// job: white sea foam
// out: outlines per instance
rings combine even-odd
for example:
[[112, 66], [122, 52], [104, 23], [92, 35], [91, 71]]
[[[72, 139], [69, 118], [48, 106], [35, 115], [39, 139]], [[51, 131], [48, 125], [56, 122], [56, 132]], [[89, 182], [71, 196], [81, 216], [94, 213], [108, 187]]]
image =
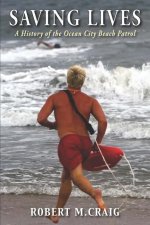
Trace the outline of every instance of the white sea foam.
[[[109, 70], [100, 62], [96, 65], [91, 65], [86, 68], [87, 72], [87, 79], [83, 91], [95, 96], [102, 104], [107, 115], [109, 124], [107, 133], [111, 133], [113, 132], [117, 135], [124, 138], [150, 138], [150, 122], [149, 118], [150, 112], [149, 108], [150, 98], [150, 64], [146, 64], [140, 69], [134, 68], [127, 68], [119, 67]], [[36, 118], [39, 110], [50, 93], [51, 93], [66, 86], [66, 75], [67, 69], [55, 69], [49, 66], [28, 71], [10, 74], [2, 74], [1, 78], [2, 82], [2, 110], [1, 114], [2, 120], [2, 126], [18, 126], [37, 125]]]
[[[149, 139], [150, 137], [150, 121], [146, 122], [130, 121], [124, 121], [123, 119], [115, 122], [108, 119], [108, 125], [107, 127], [106, 134], [115, 134], [115, 136], [120, 137], [126, 139]], [[93, 122], [92, 122], [95, 132], [97, 129], [97, 122], [95, 121]]]
[[141, 70], [134, 67], [130, 68], [121, 67], [117, 67], [112, 70], [107, 70], [109, 69], [105, 68], [102, 62], [98, 62], [97, 66], [91, 64], [88, 68], [88, 78], [86, 84], [86, 85], [95, 95], [99, 95], [99, 93], [110, 98], [115, 95], [123, 98], [129, 97], [131, 99], [137, 100], [141, 99], [142, 100], [147, 97], [150, 97], [150, 75], [149, 77], [150, 69], [150, 63], [144, 64]]
[[[26, 184], [26, 185], [21, 187], [17, 186], [13, 186], [9, 187], [7, 186], [1, 187], [0, 192], [2, 194], [43, 194], [54, 195], [58, 195], [59, 191], [59, 188], [57, 187], [51, 187], [48, 185], [35, 186]], [[150, 191], [147, 190], [143, 187], [133, 187], [129, 185], [125, 187], [127, 191], [127, 193], [126, 193], [118, 188], [108, 188], [107, 190], [105, 186], [104, 190], [102, 186], [100, 187], [98, 185], [95, 187], [103, 189], [103, 196], [106, 197], [125, 197], [127, 194], [128, 192], [128, 197], [141, 198], [150, 198]], [[85, 194], [78, 189], [74, 189], [72, 193], [72, 196], [79, 197], [79, 196], [82, 197], [87, 195]]]
[[32, 60], [32, 61], [37, 59], [38, 58], [56, 57], [59, 55], [75, 53], [81, 53], [90, 49], [89, 47], [85, 48], [80, 47], [82, 46], [74, 47], [64, 47], [57, 49], [58, 48], [50, 49], [43, 47], [37, 47], [37, 43], [36, 42], [32, 42], [32, 43], [22, 46], [14, 48], [10, 48], [9, 50], [6, 49], [2, 50], [1, 55], [1, 59], [2, 63], [7, 62], [23, 62], [27, 61], [27, 62]]
[[113, 133], [119, 137], [121, 137], [125, 139], [149, 139], [150, 137], [150, 121], [149, 123], [145, 122], [121, 122], [111, 123], [111, 121], [108, 125], [108, 129], [107, 133]]

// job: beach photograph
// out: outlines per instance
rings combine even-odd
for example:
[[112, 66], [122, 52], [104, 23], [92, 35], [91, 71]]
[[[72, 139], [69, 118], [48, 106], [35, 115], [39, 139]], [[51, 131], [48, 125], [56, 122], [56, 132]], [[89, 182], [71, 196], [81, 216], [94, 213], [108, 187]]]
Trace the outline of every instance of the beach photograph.
[[[63, 131], [58, 130], [54, 121], [58, 117], [54, 107], [52, 113], [44, 112], [51, 115], [47, 118], [51, 124], [43, 123], [41, 109], [49, 96], [56, 94], [67, 88], [70, 81], [68, 72], [75, 64], [85, 74], [81, 74], [84, 81], [82, 91], [89, 99], [93, 99], [101, 105], [107, 120], [107, 127], [103, 134], [98, 134], [98, 122], [93, 115], [88, 118], [88, 101], [84, 104], [79, 104], [96, 133], [89, 135], [93, 144], [103, 138], [102, 144], [108, 146], [114, 146], [122, 150], [125, 156], [121, 156], [118, 163], [113, 167], [102, 170], [90, 171], [85, 170], [84, 175], [90, 182], [95, 190], [101, 190], [106, 209], [100, 209], [92, 198], [86, 193], [80, 190], [76, 181], [76, 176], [71, 175], [72, 181], [72, 192], [64, 207], [60, 211], [58, 224], [87, 225], [148, 225], [150, 217], [150, 49], [150, 4], [147, 0], [122, 1], [99, 1], [49, 0], [42, 1], [34, 0], [19, 1], [1, 0], [1, 111], [1, 153], [0, 220], [0, 225], [46, 225], [55, 222], [47, 217], [49, 212], [56, 214], [56, 204], [60, 190], [63, 165], [60, 159], [59, 146]], [[60, 100], [53, 97], [53, 101], [59, 102], [67, 109], [60, 115], [62, 123], [67, 126], [67, 118], [71, 115], [61, 95]], [[85, 130], [85, 125], [81, 118], [73, 112], [77, 118], [76, 126], [78, 131], [78, 121], [82, 123]], [[73, 94], [82, 94], [70, 88]], [[66, 163], [66, 167], [73, 166]]]

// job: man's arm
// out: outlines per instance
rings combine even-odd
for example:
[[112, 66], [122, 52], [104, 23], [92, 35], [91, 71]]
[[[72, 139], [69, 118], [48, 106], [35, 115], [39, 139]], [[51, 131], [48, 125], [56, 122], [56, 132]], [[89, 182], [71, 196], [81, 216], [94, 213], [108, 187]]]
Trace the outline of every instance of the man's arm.
[[47, 119], [52, 112], [54, 108], [53, 102], [52, 100], [52, 96], [50, 96], [45, 103], [41, 109], [38, 115], [38, 116], [37, 120], [40, 125], [41, 123], [41, 125], [49, 128], [50, 129], [56, 129], [56, 122], [51, 122], [47, 120], [49, 119]]
[[100, 105], [97, 100], [94, 99], [93, 102], [92, 108], [92, 112], [91, 112], [92, 114], [98, 122], [98, 132], [97, 137], [96, 139], [99, 144], [101, 143], [103, 138], [106, 131], [107, 126], [107, 122], [106, 117], [103, 111], [101, 106]]
[[46, 42], [40, 40], [37, 44], [38, 45], [42, 44], [51, 49], [53, 48], [53, 45]]

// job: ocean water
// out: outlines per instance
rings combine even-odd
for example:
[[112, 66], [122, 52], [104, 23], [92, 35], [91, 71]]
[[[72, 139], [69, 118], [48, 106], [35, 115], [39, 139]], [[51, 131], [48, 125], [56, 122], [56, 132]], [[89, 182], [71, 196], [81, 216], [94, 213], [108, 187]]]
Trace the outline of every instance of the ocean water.
[[[119, 164], [113, 169], [115, 174], [120, 181], [127, 189], [129, 196], [139, 198], [150, 198], [150, 159], [149, 155], [150, 151], [150, 57], [149, 49], [150, 45], [150, 31], [149, 33], [150, 22], [148, 17], [149, 11], [149, 3], [145, 0], [141, 5], [140, 1], [129, 2], [119, 1], [109, 1], [109, 3], [104, 1], [89, 1], [88, 4], [81, 2], [70, 1], [62, 0], [58, 7], [57, 1], [45, 1], [38, 4], [33, 1], [26, 1], [25, 3], [17, 1], [2, 1], [2, 20], [1, 61], [1, 129], [1, 193], [13, 193], [20, 194], [24, 193], [53, 194], [58, 194], [61, 172], [62, 168], [58, 160], [57, 151], [58, 138], [55, 132], [46, 129], [39, 126], [36, 121], [37, 114], [48, 96], [55, 91], [60, 90], [66, 87], [66, 72], [69, 66], [76, 64], [84, 66], [87, 72], [87, 78], [83, 90], [86, 93], [97, 98], [103, 107], [108, 120], [108, 127], [104, 141], [106, 145], [114, 145], [123, 148], [134, 170], [136, 183], [135, 188], [132, 184], [132, 175], [126, 162], [123, 158]], [[50, 50], [41, 45], [38, 47], [36, 38], [14, 38], [13, 34], [15, 30], [8, 26], [8, 14], [9, 10], [16, 8], [20, 10], [29, 9], [60, 9], [64, 8], [70, 10], [73, 6], [82, 11], [82, 20], [86, 22], [86, 16], [84, 11], [88, 9], [123, 9], [127, 8], [134, 9], [138, 8], [142, 10], [143, 23], [138, 29], [138, 35], [134, 38], [94, 38], [70, 37], [52, 38], [46, 41], [53, 43], [60, 43], [63, 48]], [[109, 171], [95, 173], [86, 173], [93, 184], [98, 187], [102, 188], [105, 196], [112, 196], [117, 197], [126, 195], [114, 180]], [[85, 195], [75, 188], [72, 195], [77, 196]], [[95, 120], [92, 118], [90, 119], [96, 130], [97, 125]], [[77, 29], [84, 30], [85, 25]], [[51, 115], [49, 120], [53, 120], [53, 115]]]

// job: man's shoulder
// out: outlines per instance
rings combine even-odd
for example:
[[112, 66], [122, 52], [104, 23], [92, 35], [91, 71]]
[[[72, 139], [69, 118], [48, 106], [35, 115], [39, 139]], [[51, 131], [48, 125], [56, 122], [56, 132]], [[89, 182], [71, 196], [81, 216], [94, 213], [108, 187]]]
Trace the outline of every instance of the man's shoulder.
[[[53, 98], [58, 98], [65, 95], [65, 94], [63, 90], [58, 90], [56, 91], [52, 94], [49, 96]], [[94, 97], [84, 92], [81, 92], [82, 97], [87, 100], [92, 102], [97, 101]]]
[[51, 94], [50, 95], [49, 97], [54, 100], [56, 99], [56, 100], [64, 95], [64, 94], [63, 90], [57, 90]]
[[81, 92], [84, 97], [92, 101], [96, 100], [93, 96], [89, 95], [84, 92]]
[[62, 90], [58, 90], [54, 91], [51, 95], [50, 93], [50, 96], [54, 97], [52, 96], [56, 96], [62, 94]]

